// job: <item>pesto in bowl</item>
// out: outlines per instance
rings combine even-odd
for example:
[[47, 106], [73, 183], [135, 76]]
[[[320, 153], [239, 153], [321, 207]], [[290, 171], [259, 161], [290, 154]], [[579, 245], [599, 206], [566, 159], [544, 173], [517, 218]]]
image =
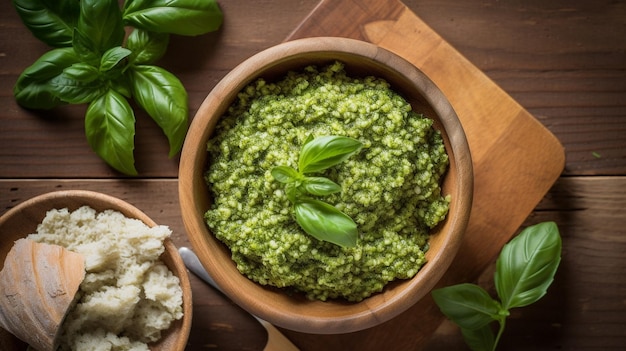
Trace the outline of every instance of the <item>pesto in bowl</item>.
[[[236, 100], [217, 124], [213, 138], [208, 141], [208, 168], [205, 177], [213, 202], [204, 217], [213, 235], [228, 246], [240, 272], [258, 283], [303, 292], [310, 299], [344, 298], [349, 301], [359, 301], [381, 290], [391, 280], [412, 278], [424, 264], [430, 230], [446, 217], [451, 199], [441, 192], [440, 182], [449, 162], [440, 133], [432, 127], [432, 120], [411, 110], [411, 106], [383, 80], [372, 76], [361, 78], [348, 76], [341, 61], [324, 67], [308, 66], [302, 72], [291, 71], [281, 81], [273, 82], [257, 79], [240, 92]], [[271, 176], [272, 168], [282, 165], [295, 167], [303, 143], [311, 136], [337, 135], [351, 137], [363, 143], [363, 149], [344, 162], [321, 173], [341, 186], [342, 192], [323, 197], [326, 201], [354, 219], [358, 227], [358, 245], [352, 248], [344, 248], [309, 236], [296, 223], [291, 205], [281, 184]]]

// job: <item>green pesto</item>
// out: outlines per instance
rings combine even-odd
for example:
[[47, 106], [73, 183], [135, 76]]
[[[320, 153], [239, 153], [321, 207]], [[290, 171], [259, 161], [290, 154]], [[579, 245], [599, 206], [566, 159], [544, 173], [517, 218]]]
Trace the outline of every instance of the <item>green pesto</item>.
[[[387, 82], [376, 77], [356, 78], [347, 76], [342, 63], [337, 62], [321, 69], [311, 66], [300, 72], [291, 72], [281, 81], [273, 83], [260, 79], [246, 87], [217, 125], [214, 138], [208, 142], [209, 165], [205, 176], [213, 201], [212, 207], [204, 216], [213, 234], [231, 249], [233, 259], [242, 273], [261, 284], [267, 284], [303, 292], [310, 299], [344, 298], [350, 301], [359, 301], [382, 289], [391, 280], [412, 278], [425, 262], [430, 229], [446, 217], [450, 198], [441, 193], [439, 181], [449, 165], [441, 134], [432, 127], [432, 120], [412, 111], [410, 105], [390, 88]], [[344, 162], [325, 171], [322, 175], [338, 183], [343, 188], [340, 193], [324, 196], [324, 200], [353, 218], [359, 229], [358, 245], [353, 248], [343, 248], [327, 242], [319, 241], [303, 232], [294, 219], [292, 205], [284, 192], [284, 186], [272, 177], [271, 168], [281, 165], [297, 168], [297, 161], [303, 142], [310, 136], [339, 135], [355, 138], [364, 144], [363, 149]]]

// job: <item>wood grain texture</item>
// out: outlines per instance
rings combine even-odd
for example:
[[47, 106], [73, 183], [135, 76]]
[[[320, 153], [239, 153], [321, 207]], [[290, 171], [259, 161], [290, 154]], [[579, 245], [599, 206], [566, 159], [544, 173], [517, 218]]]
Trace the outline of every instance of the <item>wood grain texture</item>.
[[[138, 208], [158, 224], [168, 226], [172, 231], [172, 241], [177, 247], [189, 245], [182, 222], [178, 203], [177, 180], [87, 180], [73, 179], [75, 180], [19, 181], [0, 180], [0, 214], [36, 196], [54, 191], [69, 190], [91, 190], [114, 196]], [[193, 311], [192, 326], [200, 326], [191, 330], [188, 342], [188, 349], [216, 348], [220, 350], [262, 350], [266, 336], [259, 324], [243, 310], [221, 295], [213, 290], [193, 275], [188, 275], [192, 287]], [[1, 350], [14, 350], [13, 346], [6, 345]], [[2, 231], [0, 235], [5, 237], [13, 234]], [[1, 343], [7, 338], [0, 338]]]
[[621, 175], [626, 164], [626, 58], [626, 3], [622, 1], [579, 1], [557, 0], [547, 2], [539, 0], [517, 1], [480, 0], [458, 1], [404, 0], [405, 4], [415, 12], [440, 35], [501, 87], [557, 136], [565, 148], [567, 161], [564, 175]]
[[[626, 207], [626, 197], [618, 189], [626, 189], [626, 176], [610, 177], [561, 177], [525, 222], [523, 227], [544, 221], [555, 221], [559, 227], [563, 242], [562, 260], [554, 281], [544, 298], [532, 305], [512, 311], [501, 345], [501, 350], [621, 350], [626, 343], [624, 308], [626, 269], [626, 218], [620, 209]], [[464, 344], [457, 327], [446, 321], [437, 331], [423, 350], [430, 351], [464, 349]], [[493, 284], [493, 274], [495, 267], [491, 266], [479, 280], [479, 284], [495, 295]]]
[[[4, 257], [7, 251], [11, 250], [15, 241], [37, 231], [39, 225], [51, 209], [66, 209], [74, 211], [86, 205], [98, 212], [109, 210], [117, 211], [129, 218], [134, 218], [151, 227], [158, 224], [138, 208], [127, 202], [116, 197], [103, 193], [79, 189], [71, 190], [50, 191], [31, 198], [18, 204], [3, 214], [0, 220], [0, 232], [2, 236], [0, 243], [0, 257]], [[169, 328], [161, 334], [161, 338], [149, 347], [153, 351], [180, 351], [185, 350], [191, 328], [192, 316], [192, 290], [186, 268], [171, 238], [166, 238], [163, 243], [164, 251], [160, 259], [179, 280], [182, 291], [182, 318], [172, 322]], [[51, 260], [36, 261], [31, 253], [32, 258], [33, 272], [44, 274], [43, 269], [47, 270], [50, 278], [54, 278], [54, 265]], [[76, 290], [85, 274], [82, 266], [74, 264], [72, 268], [78, 270], [73, 272], [79, 280], [75, 285]], [[40, 323], [45, 322], [45, 317], [39, 320], [37, 310], [30, 312], [28, 304], [24, 304], [23, 308], [32, 319]], [[33, 285], [36, 279], [24, 279], [28, 283], [20, 288], [25, 289], [37, 289]], [[52, 350], [57, 348], [34, 344], [38, 350]], [[67, 307], [72, 302], [73, 294], [63, 293], [68, 295]], [[25, 338], [19, 333], [15, 333], [23, 340], [30, 342], [30, 337]], [[48, 305], [53, 306], [53, 301], [46, 301], [42, 305]], [[21, 348], [7, 349], [5, 351], [20, 351]], [[68, 289], [62, 289], [56, 288], [55, 294]], [[86, 258], [79, 254], [78, 260], [82, 261]], [[6, 290], [2, 293], [9, 297], [10, 291]], [[6, 340], [0, 340], [0, 344], [4, 344]], [[61, 272], [67, 276], [68, 272]], [[7, 286], [3, 280], [3, 287]], [[27, 298], [33, 296], [23, 295]], [[42, 291], [42, 286], [37, 287]]]
[[[623, 298], [626, 278], [626, 218], [621, 214], [626, 206], [626, 197], [616, 189], [626, 189], [626, 177], [564, 177], [559, 179], [521, 227], [548, 220], [556, 220], [563, 238], [563, 259], [555, 280], [544, 299], [536, 304], [514, 311], [502, 341], [504, 350], [598, 350], [620, 350], [626, 342]], [[177, 196], [177, 184], [174, 180], [121, 182], [106, 180], [95, 182], [88, 180], [53, 180], [37, 182], [22, 180], [2, 180], [0, 184], [1, 213], [30, 197], [58, 189], [87, 189], [100, 191], [122, 198], [138, 207], [160, 224], [169, 225], [174, 232], [174, 243], [181, 246], [189, 244], [185, 236], [179, 233], [183, 229], [178, 207], [169, 200]], [[261, 350], [265, 339], [262, 329], [239, 308], [191, 275], [194, 304], [194, 314], [188, 350], [199, 350], [207, 348], [219, 350]], [[458, 328], [445, 322], [436, 331], [431, 340], [425, 340], [423, 346], [426, 351], [447, 350], [465, 350]], [[481, 285], [493, 292], [492, 265], [478, 278]], [[310, 340], [299, 340], [300, 345], [324, 348], [313, 336]], [[347, 341], [336, 350], [349, 348], [353, 344]], [[415, 350], [406, 344], [404, 350]], [[393, 339], [397, 333], [391, 333], [388, 338]], [[150, 198], [145, 197], [146, 192], [153, 194]]]
[[[446, 285], [475, 280], [491, 262], [559, 176], [564, 166], [564, 152], [558, 140], [529, 113], [436, 33], [408, 8], [398, 1], [386, 1], [386, 6], [380, 7], [382, 1], [362, 1], [324, 1], [289, 39], [325, 35], [350, 36], [371, 42], [399, 54], [424, 72], [446, 95], [460, 119], [470, 146], [474, 171], [474, 197], [470, 221], [460, 250], [450, 268], [439, 284]], [[352, 335], [315, 336], [318, 344], [323, 339], [331, 349], [348, 341], [362, 349], [374, 350], [383, 348], [390, 340], [411, 349], [419, 348], [422, 341], [427, 339], [443, 319], [432, 299], [428, 296], [399, 317], [377, 327], [359, 333], [360, 337], [356, 338]], [[342, 26], [336, 26], [342, 14], [348, 12], [350, 8], [366, 9], [359, 21], [358, 32], [346, 32]], [[310, 339], [307, 335], [288, 332], [292, 337]]]
[[[558, 137], [565, 148], [566, 162], [564, 174], [523, 225], [554, 218], [567, 236], [564, 240], [565, 261], [569, 272], [560, 277], [541, 304], [516, 312], [503, 340], [504, 349], [621, 350], [626, 343], [625, 271], [623, 238], [624, 178], [626, 174], [626, 40], [626, 2], [622, 0], [538, 0], [516, 1], [486, 0], [405, 0], [405, 4], [428, 25]], [[137, 160], [141, 178], [129, 180], [110, 170], [87, 148], [82, 129], [82, 107], [60, 109], [52, 113], [35, 113], [15, 106], [11, 91], [18, 74], [46, 50], [20, 23], [9, 2], [0, 2], [0, 191], [0, 213], [33, 195], [61, 188], [85, 188], [115, 195], [136, 205], [157, 221], [174, 228], [175, 243], [186, 244], [179, 210], [176, 186], [177, 160], [168, 160], [164, 137], [145, 116], [138, 116], [141, 127], [137, 139]], [[285, 39], [317, 4], [317, 0], [266, 0], [254, 1], [219, 1], [227, 18], [220, 33], [194, 38], [173, 37], [169, 52], [160, 63], [179, 76], [188, 89], [192, 114], [219, 79], [245, 58]], [[194, 293], [194, 320], [188, 350], [262, 350], [265, 338], [262, 329], [234, 305], [191, 276]], [[464, 350], [454, 329], [445, 323], [426, 347], [441, 350]], [[359, 33], [359, 23], [344, 23], [348, 31]], [[488, 286], [490, 277], [487, 272], [478, 278]], [[397, 349], [410, 350], [409, 344], [401, 344]], [[347, 341], [340, 349], [353, 349]], [[321, 344], [311, 337], [311, 347]], [[391, 341], [398, 334], [394, 332], [389, 335]]]
[[[16, 80], [23, 70], [49, 49], [46, 45], [36, 39], [21, 22], [10, 1], [2, 1], [0, 8], [0, 107], [0, 178], [37, 178], [41, 176], [57, 178], [125, 178], [105, 164], [90, 148], [85, 138], [84, 121], [85, 105], [67, 106], [48, 111], [25, 110], [16, 104], [12, 90]], [[157, 64], [176, 74], [188, 91], [190, 119], [213, 86], [233, 67], [255, 53], [282, 41], [316, 4], [318, 0], [298, 1], [279, 1], [262, 0], [254, 2], [253, 11], [248, 1], [220, 1], [225, 20], [222, 28], [217, 32], [195, 37], [172, 36], [166, 54]], [[169, 159], [167, 139], [149, 116], [139, 109], [135, 109], [137, 123], [135, 141], [135, 152], [136, 166], [141, 176], [149, 178], [177, 177], [179, 157]]]
[[[623, 1], [555, 0], [548, 3], [539, 0], [517, 1], [405, 0], [406, 5], [471, 62], [493, 80], [556, 135], [565, 147], [568, 162], [565, 169], [566, 175], [617, 175], [626, 161], [626, 101], [626, 41], [620, 39], [626, 35], [626, 6]], [[1, 2], [0, 7], [2, 21], [0, 25], [0, 107], [0, 177], [31, 178], [43, 173], [48, 177], [76, 177], [103, 178], [121, 176], [103, 164], [87, 145], [83, 130], [84, 106], [66, 107], [47, 112], [26, 111], [17, 106], [12, 96], [12, 87], [20, 72], [49, 48], [37, 41], [20, 22], [9, 2]], [[317, 0], [264, 0], [255, 2], [253, 12], [246, 1], [227, 1], [221, 3], [226, 19], [221, 32], [198, 37], [173, 37], [167, 55], [158, 63], [180, 77], [189, 92], [190, 115], [195, 111], [211, 88], [234, 66], [253, 54], [285, 39], [317, 4]], [[178, 159], [168, 160], [165, 138], [148, 116], [140, 111], [138, 118], [136, 162], [142, 177], [175, 177]], [[366, 8], [358, 7], [347, 13], [351, 21], [340, 21], [351, 36], [361, 31], [353, 19]], [[387, 13], [382, 1], [376, 13]], [[322, 26], [331, 19], [327, 19], [318, 23]], [[336, 1], [338, 7], [344, 1]]]
[[[428, 293], [448, 268], [461, 244], [470, 215], [473, 187], [472, 164], [469, 148], [460, 122], [447, 99], [428, 78], [409, 63], [386, 50], [367, 42], [343, 38], [311, 38], [286, 42], [259, 54], [241, 64], [217, 85], [201, 106], [189, 130], [182, 153], [179, 168], [179, 200], [188, 236], [199, 259], [225, 293], [247, 310], [280, 327], [313, 334], [343, 334], [372, 327], [395, 317]], [[434, 230], [425, 258], [427, 263], [414, 278], [392, 282], [382, 291], [358, 302], [348, 303], [340, 298], [323, 301], [306, 299], [304, 294], [290, 294], [261, 286], [241, 274], [231, 259], [231, 252], [208, 230], [204, 214], [211, 207], [204, 173], [208, 158], [206, 144], [213, 135], [216, 123], [246, 85], [260, 77], [284, 76], [288, 71], [310, 65], [328, 64], [328, 60], [341, 58], [348, 72], [360, 72], [386, 79], [396, 91], [403, 92], [416, 111], [429, 115], [440, 130], [446, 146], [450, 163], [447, 173], [441, 180], [442, 191], [451, 197], [447, 220]]]

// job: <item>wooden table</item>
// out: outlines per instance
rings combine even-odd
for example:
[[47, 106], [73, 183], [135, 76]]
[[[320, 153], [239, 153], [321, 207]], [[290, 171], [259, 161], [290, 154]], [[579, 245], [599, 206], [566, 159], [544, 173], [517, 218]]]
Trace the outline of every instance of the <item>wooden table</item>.
[[[550, 219], [558, 223], [563, 239], [563, 259], [554, 283], [546, 296], [535, 305], [513, 311], [501, 344], [501, 350], [562, 350], [622, 349], [626, 347], [626, 192], [626, 2], [564, 0], [547, 1], [404, 0], [407, 7], [556, 136], [565, 149], [566, 162], [563, 172], [521, 227]], [[127, 178], [109, 169], [90, 149], [84, 137], [84, 106], [69, 106], [46, 112], [24, 110], [16, 105], [11, 90], [19, 73], [48, 49], [27, 31], [7, 0], [0, 4], [0, 214], [32, 196], [61, 189], [87, 189], [107, 193], [133, 203], [159, 223], [172, 227], [176, 245], [189, 245], [180, 216], [177, 189], [177, 158], [168, 159], [166, 139], [144, 113], [137, 113], [136, 160], [139, 177]], [[258, 51], [286, 40], [313, 11], [320, 11], [317, 0], [299, 1], [288, 0], [254, 1], [233, 0], [220, 2], [225, 16], [224, 27], [217, 33], [191, 38], [173, 36], [167, 55], [158, 63], [177, 75], [188, 90], [191, 116], [211, 89], [232, 67]], [[192, 276], [194, 295], [194, 320], [188, 350], [262, 350], [266, 335], [253, 318]], [[390, 336], [383, 340], [389, 349], [438, 350], [463, 349], [461, 335], [453, 325], [443, 321], [429, 339], [411, 343]], [[352, 349], [362, 334], [346, 335], [333, 341], [285, 331], [302, 350]], [[492, 285], [493, 264], [474, 279], [489, 290]], [[361, 30], [355, 22], [354, 32]]]

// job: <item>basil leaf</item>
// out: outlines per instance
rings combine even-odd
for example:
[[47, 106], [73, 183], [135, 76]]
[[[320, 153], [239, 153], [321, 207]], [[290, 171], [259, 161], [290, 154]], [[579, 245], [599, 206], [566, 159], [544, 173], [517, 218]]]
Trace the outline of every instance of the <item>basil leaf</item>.
[[352, 247], [356, 246], [357, 240], [357, 229], [356, 225], [352, 219], [331, 205], [324, 202], [312, 199], [301, 199], [294, 205], [296, 220], [297, 222], [305, 232], [319, 240], [330, 242], [343, 247]]
[[290, 201], [295, 204], [296, 203], [298, 198], [301, 196], [301, 192], [296, 181], [291, 183], [287, 183], [286, 187], [285, 188], [285, 192], [288, 199]]
[[32, 33], [37, 38], [43, 42], [53, 47], [67, 47], [71, 46], [73, 34], [73, 29], [77, 23], [80, 11], [80, 1], [74, 0], [12, 0], [14, 6], [23, 23]]
[[121, 47], [122, 46], [118, 46], [110, 49], [105, 52], [101, 58], [100, 71], [103, 72], [109, 71], [115, 67], [120, 62], [131, 54], [131, 52], [129, 49]]
[[489, 324], [484, 326], [477, 329], [467, 329], [461, 328], [461, 332], [463, 336], [465, 342], [469, 347], [473, 351], [490, 351], [494, 349], [495, 345], [495, 337], [490, 325]]
[[135, 123], [135, 119], [133, 111], [126, 98], [113, 90], [109, 90], [90, 104], [86, 112], [85, 121], [85, 126], [86, 136], [89, 144], [94, 151], [112, 167], [121, 172], [126, 174], [133, 175], [137, 174], [134, 164], [134, 157], [133, 153], [134, 147]]
[[117, 79], [109, 82], [110, 89], [114, 90], [128, 99], [132, 98], [132, 93], [129, 87], [129, 86], [124, 79], [118, 79], [120, 78]]
[[157, 66], [141, 65], [137, 65], [128, 70], [129, 78], [134, 99], [151, 117], [161, 128], [169, 141], [170, 148], [169, 157], [172, 157], [181, 150], [187, 130], [188, 113], [187, 94], [183, 85], [175, 76], [166, 70]]
[[135, 0], [125, 2], [123, 14], [123, 18], [126, 23], [138, 28], [154, 32], [194, 36], [217, 30], [221, 25], [223, 20], [220, 8], [215, 0]]
[[130, 59], [133, 64], [152, 64], [162, 57], [166, 51], [169, 40], [169, 34], [165, 33], [159, 33], [151, 32], [139, 29], [135, 29], [130, 33], [125, 46], [132, 51]]
[[99, 78], [99, 70], [95, 67], [87, 63], [83, 62], [78, 62], [65, 69], [63, 73], [69, 77], [83, 83], [89, 83]]
[[305, 145], [314, 139], [314, 138], [313, 134], [309, 134], [305, 140], [302, 145], [304, 146]]
[[312, 195], [321, 196], [333, 194], [341, 191], [341, 186], [327, 178], [323, 177], [305, 177], [302, 183], [305, 190]]
[[457, 324], [462, 328], [469, 329], [476, 329], [481, 328], [493, 321], [497, 320], [500, 309], [499, 303], [490, 297], [488, 293], [482, 288], [474, 284], [465, 283], [437, 289], [432, 291], [432, 296], [444, 315]]
[[83, 48], [79, 53], [87, 51], [93, 53], [96, 57], [100, 57], [107, 50], [114, 47], [122, 45], [125, 33], [122, 21], [122, 14], [117, 0], [80, 0], [80, 14], [77, 26], [77, 30], [80, 34], [78, 43], [76, 39], [72, 42], [75, 47], [79, 46]]
[[50, 109], [65, 104], [56, 94], [55, 88], [49, 83], [55, 78], [63, 74], [65, 69], [81, 61], [72, 48], [60, 48], [48, 51], [22, 72], [14, 87], [14, 95], [18, 104], [23, 107], [37, 109]]
[[100, 80], [95, 80], [85, 83], [75, 79], [66, 74], [63, 74], [50, 80], [49, 84], [58, 98], [65, 102], [72, 104], [77, 104], [88, 103], [103, 95], [107, 90], [106, 85]]
[[496, 263], [496, 273], [494, 279], [496, 289], [505, 309], [525, 306], [535, 302], [545, 295], [547, 289], [552, 282], [560, 261], [562, 244], [558, 229], [554, 222], [545, 222], [525, 228], [520, 234], [504, 246]]
[[302, 176], [294, 169], [290, 167], [286, 166], [276, 166], [271, 171], [272, 176], [278, 181], [286, 184], [294, 182]]
[[94, 48], [93, 42], [91, 40], [88, 36], [82, 33], [77, 29], [75, 28], [73, 37], [72, 46], [79, 57], [85, 62], [97, 66], [99, 63], [100, 55]]
[[298, 166], [301, 173], [319, 172], [342, 162], [348, 158], [362, 146], [362, 143], [357, 140], [348, 137], [338, 136], [322, 136], [305, 143], [300, 154]]

